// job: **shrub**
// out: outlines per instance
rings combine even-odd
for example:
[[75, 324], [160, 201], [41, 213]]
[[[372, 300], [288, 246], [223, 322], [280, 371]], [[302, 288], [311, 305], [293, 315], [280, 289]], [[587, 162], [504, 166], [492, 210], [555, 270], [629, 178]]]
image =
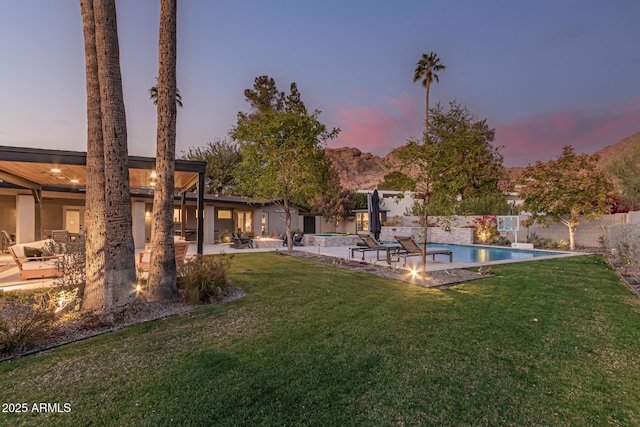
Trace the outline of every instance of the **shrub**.
[[499, 236], [499, 233], [497, 229], [497, 219], [495, 215], [483, 215], [482, 217], [478, 217], [474, 219], [475, 228], [474, 231], [474, 239], [478, 242], [485, 243], [491, 241], [495, 237]]
[[513, 215], [517, 214], [517, 207], [509, 203], [505, 196], [486, 195], [488, 196], [476, 197], [472, 197], [461, 200], [456, 209], [456, 213], [462, 215]]
[[12, 300], [4, 301], [0, 310], [0, 353], [7, 354], [15, 354], [24, 348], [36, 342], [42, 335], [53, 319], [53, 314], [44, 310], [37, 305], [31, 305], [20, 299], [14, 299]]
[[563, 239], [556, 241], [554, 247], [558, 249], [564, 250], [568, 250], [570, 246], [569, 242]]
[[632, 224], [618, 224], [605, 227], [603, 239], [606, 246], [625, 268], [629, 274], [633, 276], [635, 280], [640, 280], [640, 226]]
[[179, 279], [179, 288], [184, 290], [186, 298], [195, 303], [202, 302], [214, 302], [223, 299], [228, 292], [230, 285], [227, 275], [228, 263], [228, 259], [223, 255], [204, 256], [200, 256], [186, 263], [183, 268], [182, 275]]
[[46, 243], [43, 249], [43, 253], [50, 255], [58, 255], [56, 263], [57, 268], [64, 273], [62, 277], [54, 281], [54, 285], [63, 287], [74, 288], [78, 288], [80, 298], [82, 298], [83, 293], [86, 282], [86, 258], [85, 254], [86, 246], [86, 241], [84, 236], [79, 236], [73, 241], [63, 243], [52, 241]]

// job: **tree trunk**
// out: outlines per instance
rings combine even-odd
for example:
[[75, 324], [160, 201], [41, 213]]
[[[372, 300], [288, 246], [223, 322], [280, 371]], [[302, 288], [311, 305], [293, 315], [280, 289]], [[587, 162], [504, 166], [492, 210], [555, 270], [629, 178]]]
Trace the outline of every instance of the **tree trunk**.
[[157, 136], [156, 169], [157, 179], [154, 194], [150, 266], [147, 293], [147, 300], [156, 301], [169, 299], [177, 291], [176, 282], [176, 267], [174, 241], [174, 224], [173, 219], [176, 128], [176, 69], [177, 47], [176, 26], [177, 0], [161, 0], [160, 23], [159, 58], [157, 110]]
[[428, 83], [426, 89], [426, 111], [425, 118], [426, 116], [425, 123], [425, 139], [424, 137], [425, 142], [428, 142], [429, 136], [428, 137], [429, 117], [429, 92], [430, 88]]
[[95, 26], [93, 4], [93, 0], [80, 0], [82, 16], [85, 46], [86, 71], [87, 111], [87, 140], [86, 173], [85, 225], [86, 247], [86, 284], [84, 292], [82, 305], [83, 309], [100, 309], [104, 307], [104, 257], [105, 235], [105, 188], [104, 165], [104, 146], [103, 148], [100, 90], [98, 79], [98, 70], [95, 35]]
[[104, 147], [105, 189], [105, 296], [104, 306], [106, 310], [129, 304], [135, 299], [136, 273], [135, 267], [129, 180], [126, 119], [122, 89], [116, 16], [115, 0], [94, 0], [94, 12], [96, 28], [96, 45], [101, 102], [102, 124]]
[[285, 215], [285, 230], [287, 242], [287, 250], [290, 255], [293, 250], [293, 243], [291, 233], [291, 216], [289, 200], [285, 197], [283, 200]]
[[571, 224], [567, 227], [569, 227], [569, 249], [571, 250], [575, 250], [575, 242], [574, 238], [575, 234], [575, 230], [577, 226], [578, 225], [572, 224]]

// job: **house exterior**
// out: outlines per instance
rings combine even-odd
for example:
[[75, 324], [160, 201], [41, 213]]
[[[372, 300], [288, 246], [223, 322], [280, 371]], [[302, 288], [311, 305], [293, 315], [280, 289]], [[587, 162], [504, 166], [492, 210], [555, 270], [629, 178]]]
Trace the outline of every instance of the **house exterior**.
[[[85, 186], [86, 180], [86, 153], [78, 152], [0, 146], [0, 228], [15, 236], [16, 243], [24, 243], [42, 239], [50, 235], [52, 230], [66, 229], [73, 234], [82, 234], [84, 229]], [[238, 196], [204, 195], [204, 175], [207, 163], [199, 161], [176, 160], [174, 220], [176, 232], [197, 243], [198, 253], [202, 253], [202, 245], [218, 242], [227, 233], [238, 231], [259, 236], [279, 236], [285, 233], [284, 213], [275, 202], [257, 201]], [[134, 244], [140, 250], [150, 240], [152, 213], [155, 158], [129, 156], [129, 164]], [[294, 208], [291, 225], [293, 230], [315, 231], [317, 219], [313, 217], [305, 218], [299, 208]]]

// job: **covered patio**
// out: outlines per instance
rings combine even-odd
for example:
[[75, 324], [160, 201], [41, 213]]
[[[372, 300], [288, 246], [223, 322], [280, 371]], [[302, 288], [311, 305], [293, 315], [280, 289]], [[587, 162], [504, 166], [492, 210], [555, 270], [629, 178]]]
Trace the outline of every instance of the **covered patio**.
[[[15, 147], [0, 146], [0, 188], [2, 194], [15, 196], [15, 209], [13, 218], [6, 218], [6, 211], [0, 219], [0, 227], [15, 235], [16, 244], [44, 239], [47, 227], [42, 224], [51, 223], [51, 219], [43, 216], [44, 200], [51, 200], [55, 198], [65, 198], [82, 207], [86, 186], [86, 153], [82, 152]], [[204, 175], [207, 162], [176, 159], [175, 164], [175, 176], [176, 204], [181, 208], [180, 233], [183, 237], [189, 232], [194, 233], [196, 238], [196, 252], [203, 254], [204, 228]], [[142, 200], [151, 197], [155, 183], [155, 158], [134, 156], [129, 156], [128, 160], [132, 201], [136, 196]], [[143, 247], [145, 242], [145, 217], [149, 215], [144, 202], [133, 203], [132, 208], [134, 241], [137, 247]], [[195, 192], [196, 202], [196, 230], [187, 230], [186, 226], [185, 209], [187, 193]], [[5, 225], [11, 220], [15, 221], [12, 227]], [[82, 234], [82, 228], [70, 231]], [[56, 224], [63, 224], [60, 217]]]

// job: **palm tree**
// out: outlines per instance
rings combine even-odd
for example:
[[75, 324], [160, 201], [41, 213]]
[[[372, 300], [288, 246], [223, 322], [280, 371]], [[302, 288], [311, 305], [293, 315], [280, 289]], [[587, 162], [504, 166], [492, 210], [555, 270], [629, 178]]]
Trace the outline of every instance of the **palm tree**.
[[[156, 106], [158, 102], [158, 86], [156, 85], [152, 86], [149, 90], [150, 98], [153, 102]], [[176, 103], [181, 109], [183, 106], [182, 99], [180, 94], [179, 89], [176, 88]], [[157, 77], [156, 80], [158, 80]]]
[[[414, 83], [422, 79], [422, 85], [426, 90], [426, 112], [425, 123], [424, 144], [428, 146], [429, 138], [429, 98], [430, 86], [434, 80], [439, 84], [439, 78], [436, 73], [447, 68], [439, 62], [441, 61], [433, 51], [428, 54], [423, 54], [421, 59], [417, 62], [413, 79]], [[426, 260], [427, 244], [428, 222], [428, 206], [430, 194], [429, 184], [428, 182], [426, 188], [424, 189], [423, 208], [424, 209], [423, 218], [424, 223], [423, 228], [422, 259], [422, 273], [423, 281], [426, 277]]]
[[116, 307], [131, 304], [135, 298], [136, 271], [135, 266], [129, 179], [126, 118], [123, 97], [121, 73], [120, 69], [115, 0], [94, 0], [95, 35], [98, 69], [102, 126], [102, 133], [104, 145], [105, 197], [105, 227], [104, 308], [108, 311]]
[[417, 62], [414, 74], [413, 81], [414, 83], [422, 79], [422, 85], [426, 90], [426, 109], [425, 132], [425, 140], [428, 139], [429, 111], [429, 100], [430, 86], [434, 80], [439, 84], [439, 76], [435, 73], [446, 69], [446, 66], [440, 64], [440, 60], [436, 54], [432, 52], [428, 54], [423, 54], [421, 59]]
[[98, 67], [95, 36], [95, 26], [93, 4], [93, 0], [80, 0], [82, 16], [85, 46], [86, 68], [87, 114], [86, 188], [85, 215], [86, 249], [86, 282], [82, 304], [84, 309], [101, 309], [104, 305], [104, 258], [105, 236], [105, 199], [104, 150], [102, 134], [102, 126], [100, 92], [98, 77]]
[[176, 272], [173, 213], [174, 203], [174, 187], [176, 124], [178, 97], [176, 82], [177, 42], [176, 31], [177, 0], [161, 0], [159, 50], [159, 76], [156, 88], [157, 122], [157, 136], [156, 167], [157, 181], [154, 193], [153, 216], [151, 235], [151, 253], [147, 295], [148, 301], [157, 301], [169, 299], [177, 290], [176, 283]]

